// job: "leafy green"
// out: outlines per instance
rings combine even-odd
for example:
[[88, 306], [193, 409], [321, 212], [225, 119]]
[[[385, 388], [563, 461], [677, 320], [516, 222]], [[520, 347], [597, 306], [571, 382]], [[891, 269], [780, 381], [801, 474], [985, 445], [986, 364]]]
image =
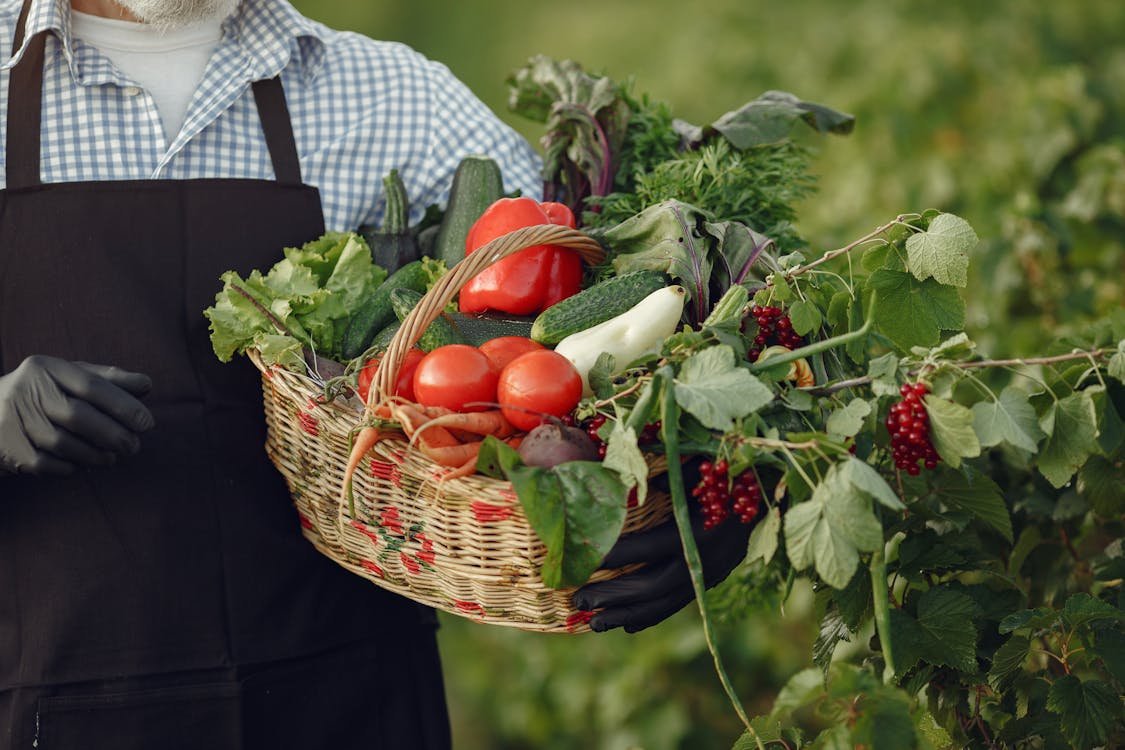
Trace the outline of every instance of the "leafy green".
[[924, 591], [918, 598], [916, 618], [901, 609], [891, 611], [892, 638], [899, 674], [921, 661], [931, 664], [947, 666], [970, 673], [976, 670], [976, 645], [978, 634], [972, 618], [977, 614], [977, 606], [967, 594], [944, 587]]
[[1050, 711], [1060, 715], [1063, 733], [1076, 750], [1084, 750], [1103, 744], [1106, 740], [1110, 729], [1121, 714], [1121, 699], [1108, 684], [1099, 680], [1082, 680], [1069, 673], [1055, 680], [1051, 687], [1046, 707]]
[[260, 349], [264, 362], [302, 370], [301, 347], [310, 349], [327, 358], [339, 358], [341, 339], [348, 317], [386, 277], [386, 270], [374, 264], [368, 246], [358, 234], [331, 232], [298, 248], [283, 248], [283, 258], [264, 275], [256, 268], [244, 279], [232, 270], [221, 275], [223, 286], [216, 296], [215, 304], [203, 311], [210, 322], [211, 343], [217, 357], [224, 362], [250, 348]]
[[1051, 404], [1040, 418], [1040, 427], [1048, 435], [1038, 455], [1038, 468], [1043, 475], [1054, 487], [1061, 487], [1081, 468], [1092, 451], [1092, 446], [1097, 435], [1096, 414], [1093, 401], [1089, 393], [1081, 390]]
[[936, 478], [932, 486], [934, 494], [945, 504], [970, 514], [997, 531], [1010, 543], [1013, 538], [1013, 530], [1010, 514], [999, 486], [987, 475], [977, 472], [944, 471]]
[[954, 214], [943, 213], [933, 219], [926, 230], [908, 237], [906, 241], [907, 258], [911, 272], [917, 279], [922, 280], [932, 277], [941, 284], [965, 287], [968, 280], [969, 252], [975, 248], [979, 239], [968, 222]]
[[934, 346], [940, 341], [942, 331], [962, 329], [965, 322], [965, 305], [955, 288], [941, 284], [934, 279], [918, 280], [910, 273], [880, 270], [872, 274], [867, 281], [867, 288], [878, 292], [878, 303], [874, 312], [875, 322], [879, 329], [901, 349], [908, 350], [914, 346]]
[[753, 413], [773, 400], [773, 392], [746, 369], [736, 366], [734, 350], [726, 346], [707, 347], [684, 361], [681, 371], [675, 381], [675, 396], [682, 409], [695, 417], [706, 427], [722, 431], [730, 429], [734, 421]]
[[1034, 409], [1028, 401], [1025, 393], [1013, 387], [1009, 386], [1002, 391], [998, 399], [991, 401], [983, 401], [973, 405], [973, 428], [978, 436], [982, 447], [990, 447], [1006, 442], [1025, 451], [1035, 452], [1038, 441], [1045, 436], [1038, 423]]
[[577, 586], [586, 582], [619, 536], [625, 520], [625, 487], [617, 473], [598, 462], [576, 461], [566, 462], [550, 468], [532, 467], [523, 464], [516, 450], [490, 436], [482, 446], [477, 465], [498, 467], [511, 482], [531, 526], [548, 551], [540, 571], [544, 584], [553, 588]]
[[927, 393], [924, 401], [930, 424], [931, 436], [934, 447], [943, 460], [955, 468], [960, 467], [962, 458], [970, 458], [980, 455], [981, 447], [976, 434], [973, 429], [974, 416], [972, 411], [954, 402]]

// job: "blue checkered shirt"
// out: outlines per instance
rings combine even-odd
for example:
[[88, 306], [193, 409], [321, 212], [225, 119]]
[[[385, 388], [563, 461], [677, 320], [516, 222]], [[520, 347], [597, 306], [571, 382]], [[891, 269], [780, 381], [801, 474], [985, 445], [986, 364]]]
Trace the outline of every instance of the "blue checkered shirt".
[[[26, 37], [50, 28], [44, 67], [41, 175], [44, 182], [134, 179], [275, 178], [249, 83], [280, 73], [287, 97], [304, 181], [320, 188], [327, 228], [345, 231], [382, 220], [382, 178], [397, 167], [406, 185], [415, 222], [429, 204], [444, 205], [455, 167], [466, 154], [487, 154], [499, 162], [507, 190], [538, 198], [541, 192], [539, 156], [523, 138], [501, 121], [444, 66], [399, 43], [376, 41], [356, 33], [336, 31], [303, 17], [285, 0], [244, 0], [239, 11], [224, 23], [222, 38], [192, 99], [181, 132], [168, 144], [153, 99], [113, 66], [97, 49], [70, 35], [69, 0], [33, 0]], [[9, 59], [22, 0], [0, 0], [0, 134], [6, 129], [8, 70], [21, 57], [27, 43]], [[0, 168], [5, 162], [4, 139], [0, 136]]]

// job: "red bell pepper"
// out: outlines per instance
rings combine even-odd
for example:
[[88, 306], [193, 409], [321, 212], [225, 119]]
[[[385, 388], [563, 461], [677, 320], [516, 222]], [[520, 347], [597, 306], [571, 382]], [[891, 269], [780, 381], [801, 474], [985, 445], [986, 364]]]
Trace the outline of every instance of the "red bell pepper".
[[[580, 290], [583, 274], [581, 256], [567, 248], [553, 245], [540, 245], [527, 248], [491, 265], [464, 285], [459, 294], [459, 309], [468, 313], [495, 311], [518, 315], [536, 314], [564, 298], [574, 295]], [[520, 228], [544, 224], [563, 224], [573, 228], [575, 224], [573, 213], [565, 205], [551, 202], [541, 203], [527, 197], [501, 198], [490, 206], [470, 229], [466, 241], [466, 256], [494, 239]]]

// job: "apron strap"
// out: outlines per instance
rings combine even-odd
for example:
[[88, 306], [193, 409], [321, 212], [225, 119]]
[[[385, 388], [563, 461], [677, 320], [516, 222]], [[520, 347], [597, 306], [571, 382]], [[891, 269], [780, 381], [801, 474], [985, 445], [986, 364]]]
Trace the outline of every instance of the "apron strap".
[[[10, 72], [8, 99], [9, 120], [6, 135], [7, 164], [6, 169], [6, 183], [9, 188], [27, 187], [40, 184], [39, 164], [40, 146], [40, 119], [42, 88], [42, 70], [47, 30], [43, 30], [30, 39], [23, 58]], [[24, 0], [17, 26], [12, 54], [17, 52], [22, 43], [32, 0]]]
[[[10, 189], [41, 185], [40, 169], [42, 86], [42, 77], [46, 38], [49, 32], [45, 29], [31, 38], [24, 56], [11, 70], [8, 97], [8, 125], [6, 135], [6, 186]], [[283, 184], [302, 185], [299, 159], [284, 91], [279, 77], [252, 82], [255, 100], [277, 181]], [[32, 0], [24, 0], [17, 26], [13, 48], [13, 56], [22, 43]]]
[[290, 116], [287, 106], [284, 90], [279, 75], [273, 78], [254, 81], [252, 85], [259, 116], [274, 169], [278, 183], [298, 185], [302, 184], [300, 165]]

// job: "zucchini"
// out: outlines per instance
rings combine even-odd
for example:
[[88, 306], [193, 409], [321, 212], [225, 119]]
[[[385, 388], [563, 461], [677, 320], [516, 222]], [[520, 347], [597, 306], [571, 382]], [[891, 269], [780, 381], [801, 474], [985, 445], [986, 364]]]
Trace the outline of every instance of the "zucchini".
[[638, 270], [605, 280], [557, 303], [540, 313], [535, 319], [531, 328], [530, 337], [541, 344], [552, 345], [575, 333], [590, 328], [625, 312], [633, 307], [650, 294], [665, 287], [667, 282], [663, 274], [649, 270]]
[[397, 169], [392, 169], [383, 181], [384, 189], [385, 207], [382, 225], [378, 229], [368, 225], [361, 226], [358, 231], [362, 235], [369, 245], [374, 263], [392, 272], [420, 258], [421, 254], [414, 234], [408, 224], [410, 207], [404, 183]]
[[508, 336], [516, 336], [530, 338], [532, 323], [532, 317], [518, 317], [492, 313], [485, 313], [477, 314], [457, 312], [448, 314], [461, 332], [468, 344], [479, 347], [484, 342], [497, 338]]
[[[428, 352], [440, 346], [466, 343], [464, 337], [447, 313], [442, 312], [426, 329], [419, 338], [417, 345], [423, 352]], [[401, 323], [423, 298], [423, 294], [411, 289], [399, 288], [392, 291], [390, 297], [392, 307], [395, 315]]]
[[449, 269], [466, 256], [466, 240], [469, 230], [489, 206], [503, 196], [502, 176], [498, 164], [486, 155], [469, 155], [462, 160], [455, 171], [444, 216], [434, 242], [433, 257], [444, 261]]
[[375, 334], [396, 317], [390, 299], [393, 289], [402, 288], [414, 290], [420, 294], [425, 291], [431, 276], [422, 261], [418, 260], [407, 264], [390, 275], [350, 317], [345, 328], [341, 346], [341, 352], [344, 359], [353, 359], [366, 350], [370, 345]]

